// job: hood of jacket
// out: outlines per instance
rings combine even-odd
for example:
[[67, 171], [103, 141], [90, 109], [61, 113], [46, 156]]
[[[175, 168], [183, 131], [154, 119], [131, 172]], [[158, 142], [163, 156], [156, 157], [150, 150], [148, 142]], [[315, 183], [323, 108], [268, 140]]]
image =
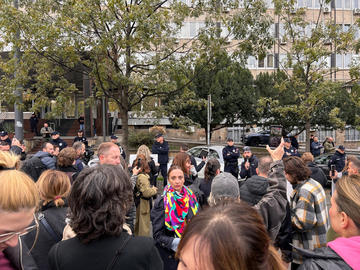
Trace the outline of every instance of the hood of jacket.
[[359, 270], [360, 268], [360, 236], [356, 236], [354, 237], [346, 238], [340, 237], [335, 240], [328, 243], [328, 246], [333, 250], [351, 267], [355, 270]]
[[40, 151], [38, 151], [35, 155], [34, 153], [34, 157], [37, 157], [41, 159], [45, 157], [52, 157], [48, 152]]
[[263, 196], [262, 195], [266, 194], [267, 189], [269, 186], [269, 184], [268, 179], [257, 175], [255, 175], [250, 178], [246, 180], [245, 184], [250, 192], [253, 194], [259, 195]]

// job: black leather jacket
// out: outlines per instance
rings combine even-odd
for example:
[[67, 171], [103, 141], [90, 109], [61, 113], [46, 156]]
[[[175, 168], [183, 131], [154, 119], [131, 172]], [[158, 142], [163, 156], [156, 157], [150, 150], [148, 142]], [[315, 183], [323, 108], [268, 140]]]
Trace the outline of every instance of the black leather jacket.
[[336, 270], [351, 270], [352, 268], [336, 253], [329, 247], [325, 247], [319, 248], [313, 251], [296, 248], [298, 250], [305, 260], [303, 264], [297, 269], [301, 270], [329, 270], [327, 269]]

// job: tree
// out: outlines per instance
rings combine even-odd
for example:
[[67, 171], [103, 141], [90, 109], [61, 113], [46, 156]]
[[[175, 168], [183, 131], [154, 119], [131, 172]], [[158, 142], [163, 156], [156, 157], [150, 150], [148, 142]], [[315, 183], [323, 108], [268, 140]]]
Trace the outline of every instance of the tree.
[[[52, 91], [59, 104], [66, 107], [66, 99], [70, 91], [74, 91], [74, 85], [69, 83], [64, 74], [70, 72], [75, 72], [91, 79], [94, 85], [94, 97], [105, 96], [118, 104], [121, 116], [125, 148], [128, 140], [128, 112], [147, 99], [153, 97], [173, 96], [184, 91], [190, 91], [187, 87], [193, 79], [185, 76], [184, 67], [192, 64], [192, 60], [198, 56], [225, 47], [241, 48], [242, 54], [234, 50], [234, 54], [240, 58], [251, 52], [262, 53], [264, 45], [269, 44], [270, 38], [266, 31], [270, 24], [268, 17], [263, 16], [266, 8], [262, 0], [247, 0], [243, 2], [244, 7], [239, 13], [222, 13], [222, 6], [239, 7], [239, 1], [194, 1], [190, 7], [179, 0], [168, 1], [148, 0], [82, 0], [72, 1], [36, 0], [22, 0], [20, 9], [15, 11], [10, 0], [1, 0], [3, 20], [1, 25], [6, 37], [13, 36], [16, 31], [21, 31], [21, 40], [7, 38], [4, 45], [14, 42], [18, 43], [23, 53], [22, 85], [29, 85], [27, 92], [29, 98], [42, 100], [42, 104], [47, 101], [48, 91]], [[177, 35], [184, 23], [185, 18], [206, 16], [206, 23], [192, 39], [178, 42]], [[11, 89], [12, 79], [4, 75], [3, 87]], [[238, 41], [232, 44], [226, 42], [231, 33]], [[177, 76], [177, 81], [170, 80]]]
[[[348, 31], [343, 31], [338, 25], [334, 25], [330, 17], [323, 14], [324, 1], [320, 1], [320, 8], [315, 20], [311, 21], [307, 19], [306, 8], [293, 9], [295, 1], [275, 0], [275, 12], [278, 16], [283, 28], [282, 34], [277, 41], [278, 44], [286, 54], [286, 58], [282, 61], [279, 61], [279, 67], [286, 73], [286, 79], [276, 82], [274, 86], [276, 89], [278, 96], [263, 97], [259, 100], [260, 112], [265, 111], [273, 117], [283, 118], [285, 123], [295, 119], [300, 130], [305, 129], [307, 136], [306, 142], [307, 152], [309, 149], [310, 131], [310, 127], [322, 120], [322, 123], [331, 123], [333, 127], [341, 127], [345, 124], [340, 118], [340, 111], [338, 107], [334, 106], [326, 107], [330, 104], [325, 101], [330, 97], [336, 97], [339, 91], [343, 91], [342, 85], [338, 82], [331, 81], [331, 75], [334, 70], [329, 65], [332, 54], [337, 53], [343, 53], [352, 48], [354, 39], [354, 31], [351, 27]], [[284, 46], [280, 44], [280, 40], [285, 41], [289, 41], [290, 45]], [[327, 44], [336, 44], [336, 48], [333, 48]]]
[[[249, 70], [244, 68], [237, 62], [232, 60], [224, 50], [216, 55], [209, 61], [205, 58], [201, 58], [196, 62], [195, 67], [192, 72], [188, 72], [190, 77], [195, 77], [189, 88], [194, 95], [183, 100], [180, 105], [177, 100], [168, 99], [163, 102], [170, 107], [174, 119], [178, 119], [184, 117], [191, 119], [193, 123], [197, 123], [203, 128], [207, 129], [207, 118], [206, 101], [209, 94], [211, 94], [212, 102], [212, 121], [210, 127], [210, 132], [220, 128], [233, 125], [236, 121], [241, 120], [242, 124], [253, 123], [256, 116], [256, 97], [253, 84], [253, 78]], [[205, 101], [199, 106], [194, 106], [196, 99]]]

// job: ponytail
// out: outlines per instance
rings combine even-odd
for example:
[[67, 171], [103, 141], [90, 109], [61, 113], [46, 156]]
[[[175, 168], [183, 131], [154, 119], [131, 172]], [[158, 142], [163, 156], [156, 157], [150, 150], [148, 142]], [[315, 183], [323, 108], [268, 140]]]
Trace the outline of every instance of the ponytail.
[[210, 159], [207, 163], [205, 168], [204, 175], [205, 181], [209, 181], [215, 177], [216, 176], [216, 172], [219, 168], [220, 170], [220, 164], [218, 160], [216, 159]]

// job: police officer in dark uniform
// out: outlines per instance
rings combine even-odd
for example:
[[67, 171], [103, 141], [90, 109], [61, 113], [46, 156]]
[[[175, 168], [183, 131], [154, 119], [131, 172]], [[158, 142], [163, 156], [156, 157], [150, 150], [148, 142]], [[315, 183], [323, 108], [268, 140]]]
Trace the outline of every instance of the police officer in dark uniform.
[[5, 142], [7, 144], [11, 146], [12, 143], [11, 140], [8, 135], [8, 132], [4, 131], [1, 131], [0, 134], [0, 140]]
[[345, 148], [343, 145], [339, 145], [334, 154], [329, 161], [329, 164], [328, 162], [329, 169], [331, 169], [331, 165], [335, 165], [335, 169], [337, 172], [341, 172], [344, 169], [345, 165], [346, 157]]
[[50, 142], [54, 145], [58, 145], [59, 147], [60, 152], [63, 149], [67, 147], [67, 143], [63, 140], [60, 137], [60, 133], [57, 131], [55, 131], [51, 133], [51, 138], [52, 138]]
[[115, 135], [111, 135], [111, 137], [110, 138], [112, 143], [116, 144], [119, 148], [121, 156], [125, 159], [124, 160], [126, 159], [126, 154], [123, 148], [118, 141], [118, 137]]
[[224, 162], [225, 160], [224, 172], [228, 172], [232, 174], [237, 180], [239, 174], [238, 159], [240, 156], [240, 152], [238, 148], [234, 146], [234, 143], [232, 138], [228, 138], [227, 141], [227, 146], [223, 148], [222, 152], [223, 154]]
[[77, 133], [77, 135], [74, 139], [74, 143], [78, 141], [82, 142], [82, 144], [83, 142], [86, 148], [88, 147], [88, 142], [86, 138], [85, 136], [84, 138], [84, 132], [83, 130], [79, 130]]
[[291, 156], [296, 156], [300, 157], [300, 155], [296, 148], [291, 145], [291, 139], [287, 137], [285, 138], [284, 139], [284, 153], [283, 158], [285, 158]]
[[152, 146], [152, 154], [157, 154], [158, 156], [158, 162], [160, 165], [160, 172], [164, 179], [164, 188], [167, 184], [167, 165], [169, 158], [168, 153], [169, 155], [169, 148], [168, 143], [164, 140], [163, 136], [164, 135], [160, 133], [155, 136], [155, 141], [153, 145]]

